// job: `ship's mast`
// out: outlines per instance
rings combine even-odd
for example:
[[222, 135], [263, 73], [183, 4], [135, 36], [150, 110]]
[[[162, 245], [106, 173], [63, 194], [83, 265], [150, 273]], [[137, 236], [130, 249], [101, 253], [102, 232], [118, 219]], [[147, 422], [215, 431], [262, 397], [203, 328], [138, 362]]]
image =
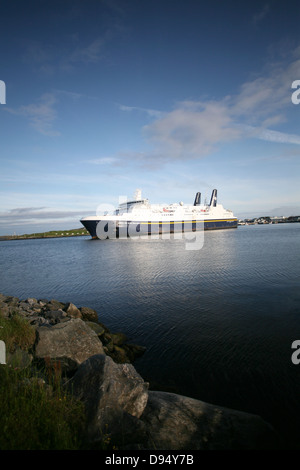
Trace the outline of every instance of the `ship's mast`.
[[141, 189], [136, 189], [135, 194], [134, 192], [134, 196], [135, 200], [141, 200]]

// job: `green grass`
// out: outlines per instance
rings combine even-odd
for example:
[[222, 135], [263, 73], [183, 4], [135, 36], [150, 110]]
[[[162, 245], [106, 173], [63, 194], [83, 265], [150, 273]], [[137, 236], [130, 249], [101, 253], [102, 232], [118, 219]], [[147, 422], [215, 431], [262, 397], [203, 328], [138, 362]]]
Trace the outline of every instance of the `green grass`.
[[33, 345], [35, 341], [35, 330], [25, 319], [20, 316], [16, 314], [8, 318], [2, 317], [0, 315], [0, 340], [4, 341], [6, 345], [6, 350], [9, 352], [13, 352], [16, 346], [25, 351], [29, 350]]
[[[62, 384], [62, 379], [60, 363], [48, 360], [43, 370], [34, 369], [32, 365], [24, 369], [7, 365], [0, 365], [0, 450], [38, 450], [81, 449], [84, 445], [84, 437], [85, 417], [83, 404], [66, 391]], [[21, 317], [16, 314], [8, 318], [0, 317], [0, 339], [5, 342], [7, 352], [12, 352], [17, 348], [30, 352], [35, 338], [35, 330]]]
[[76, 400], [70, 395], [63, 393], [61, 387], [52, 386], [46, 383], [36, 375], [32, 375], [28, 370], [15, 370], [5, 365], [0, 365], [0, 401], [1, 405], [0, 422], [0, 450], [76, 450], [82, 448], [85, 417], [82, 403]]
[[[66, 389], [60, 361], [51, 358], [44, 358], [43, 366], [38, 365], [33, 361], [24, 368], [17, 358], [9, 359], [8, 364], [0, 364], [0, 450], [103, 450], [116, 449], [108, 434], [104, 434], [99, 442], [93, 445], [85, 439], [86, 419], [84, 403], [76, 398]], [[36, 335], [35, 329], [22, 317], [16, 313], [8, 317], [3, 317], [0, 310], [0, 340], [4, 340], [6, 347], [6, 352], [13, 355], [17, 351], [22, 350], [32, 354]]]
[[88, 235], [90, 234], [88, 232], [84, 227], [79, 229], [59, 230], [55, 230], [46, 232], [27, 234], [13, 236], [12, 238], [43, 238], [62, 237], [66, 237]]

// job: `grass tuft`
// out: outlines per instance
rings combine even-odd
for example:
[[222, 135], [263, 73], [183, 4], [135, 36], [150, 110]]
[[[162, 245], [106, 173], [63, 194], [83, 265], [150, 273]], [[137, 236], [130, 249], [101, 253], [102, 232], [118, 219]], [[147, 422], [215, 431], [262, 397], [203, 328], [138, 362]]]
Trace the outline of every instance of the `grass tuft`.
[[28, 321], [17, 314], [15, 314], [10, 317], [6, 318], [0, 316], [0, 340], [5, 341], [7, 352], [14, 352], [17, 345], [21, 349], [26, 351], [32, 347], [35, 341], [36, 334], [34, 329], [28, 322]]
[[[83, 403], [76, 399], [62, 386], [63, 380], [61, 372], [61, 366], [59, 362], [46, 361], [44, 370], [34, 369], [32, 365], [22, 368], [4, 364], [0, 365], [0, 450], [60, 450], [64, 449], [71, 450], [82, 449], [84, 445], [85, 416]], [[35, 339], [35, 329], [23, 318], [16, 314], [6, 318], [0, 317], [0, 339], [5, 341], [7, 352], [13, 353], [18, 348], [28, 352], [33, 346]]]
[[73, 450], [82, 448], [84, 426], [85, 422], [84, 411], [82, 403], [63, 392], [60, 387], [54, 388], [27, 370], [15, 370], [5, 365], [0, 365], [0, 401], [1, 405], [0, 424], [0, 450], [55, 450], [68, 449]]

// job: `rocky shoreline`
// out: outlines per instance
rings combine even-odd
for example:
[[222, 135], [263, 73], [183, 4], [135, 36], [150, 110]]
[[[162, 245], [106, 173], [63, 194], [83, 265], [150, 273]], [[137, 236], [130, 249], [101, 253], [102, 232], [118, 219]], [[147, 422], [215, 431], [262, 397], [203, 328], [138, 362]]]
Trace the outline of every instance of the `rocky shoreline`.
[[146, 450], [203, 450], [274, 449], [278, 447], [279, 440], [272, 427], [259, 416], [218, 406], [172, 393], [149, 390], [149, 384], [144, 381], [133, 365], [135, 359], [145, 353], [145, 348], [134, 344], [128, 344], [124, 334], [110, 332], [108, 328], [100, 322], [98, 312], [88, 307], [78, 307], [71, 303], [64, 303], [54, 300], [28, 298], [24, 300], [14, 297], [0, 294], [0, 316], [8, 319], [17, 314], [27, 320], [35, 331], [31, 345], [25, 350], [18, 348], [6, 353], [6, 364], [27, 367], [33, 364], [42, 364], [50, 361], [59, 362], [64, 378], [64, 386], [84, 403], [87, 420], [86, 434], [90, 447], [98, 449], [105, 436], [121, 450], [135, 449]]

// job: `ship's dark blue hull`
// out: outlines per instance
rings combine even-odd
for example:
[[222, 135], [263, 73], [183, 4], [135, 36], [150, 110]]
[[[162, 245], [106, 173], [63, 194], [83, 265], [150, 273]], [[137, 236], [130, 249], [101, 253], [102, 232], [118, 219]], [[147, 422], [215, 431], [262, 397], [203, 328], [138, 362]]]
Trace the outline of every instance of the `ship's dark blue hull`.
[[146, 235], [154, 235], [179, 233], [200, 231], [201, 230], [213, 230], [220, 229], [237, 228], [237, 221], [236, 217], [231, 219], [221, 219], [202, 221], [175, 221], [139, 222], [133, 221], [121, 222], [97, 220], [81, 220], [81, 222], [89, 232], [92, 238], [98, 238], [102, 239], [111, 238], [122, 238]]

